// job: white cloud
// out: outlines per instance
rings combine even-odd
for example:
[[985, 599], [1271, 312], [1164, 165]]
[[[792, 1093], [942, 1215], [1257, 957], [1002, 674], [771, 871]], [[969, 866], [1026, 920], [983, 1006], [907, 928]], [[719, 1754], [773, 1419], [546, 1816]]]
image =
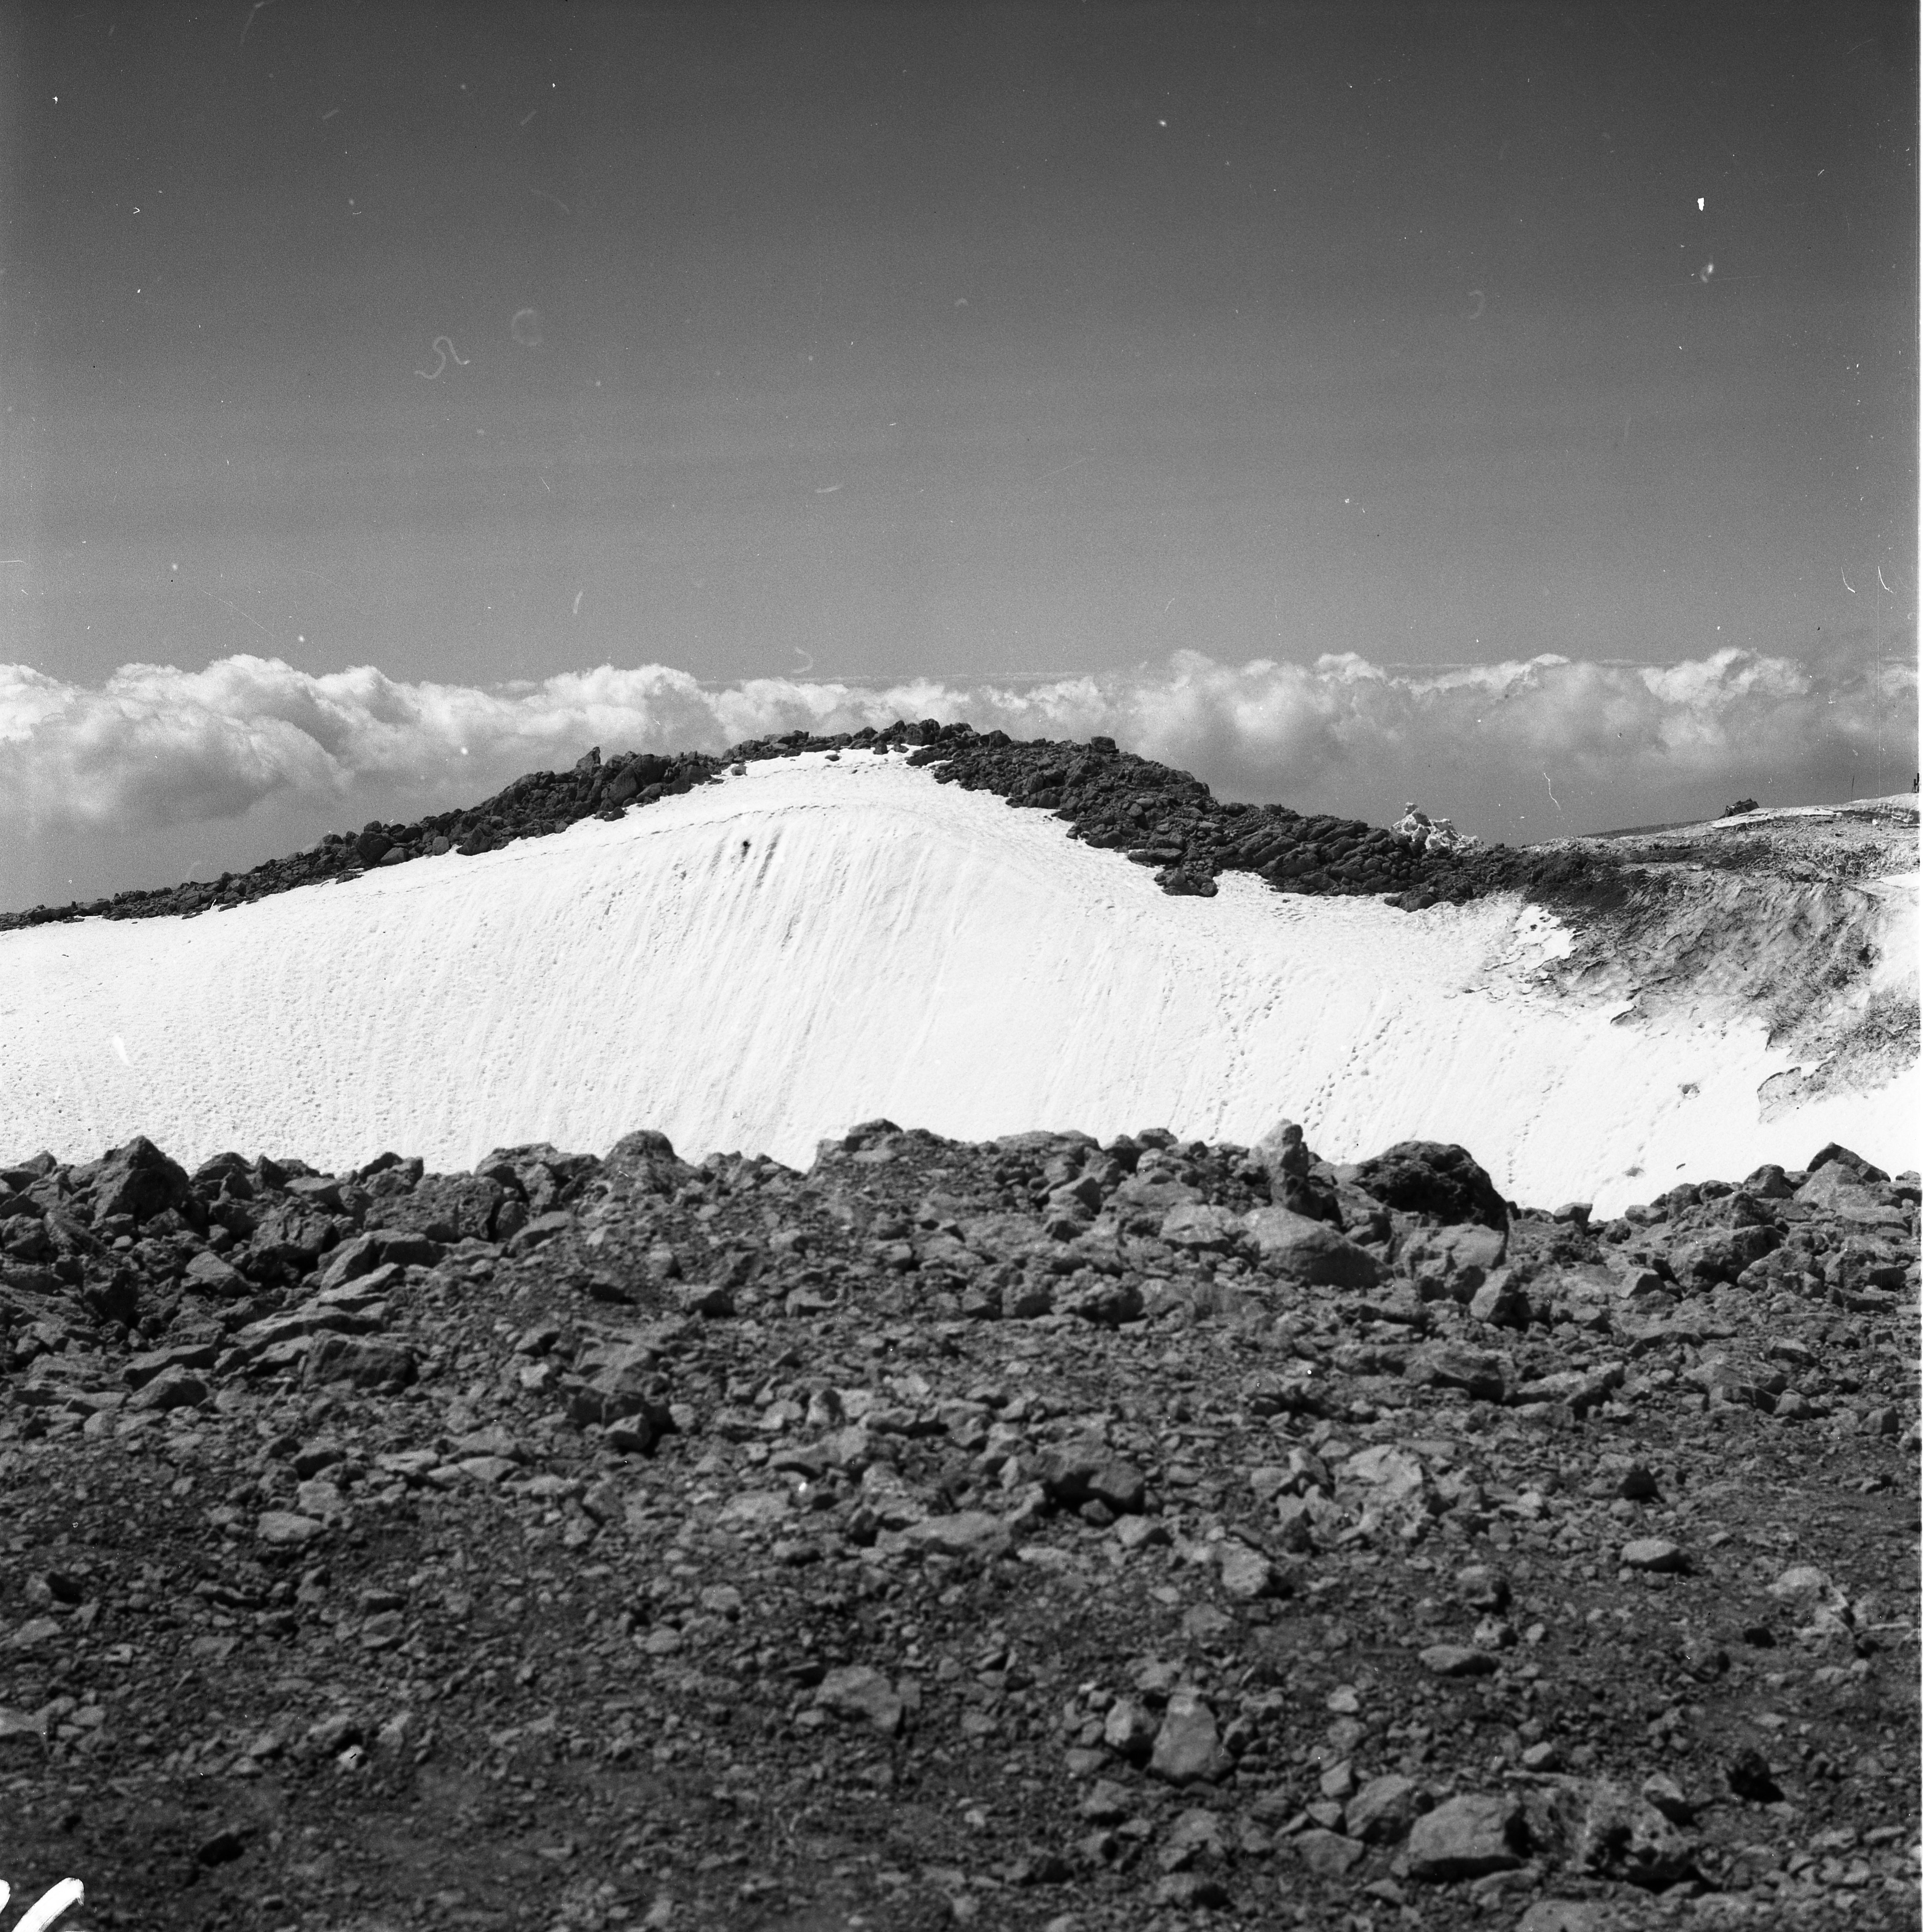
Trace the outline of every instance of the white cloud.
[[716, 688], [664, 665], [599, 668], [488, 688], [395, 680], [369, 666], [316, 676], [269, 658], [230, 656], [198, 671], [130, 664], [97, 687], [65, 683], [22, 666], [0, 666], [0, 809], [12, 824], [71, 841], [306, 811], [324, 819], [350, 806], [395, 816], [476, 800], [525, 770], [570, 764], [587, 747], [719, 749], [737, 739], [800, 728], [827, 732], [930, 716], [1036, 738], [1111, 734], [1124, 747], [1198, 772], [1227, 796], [1285, 797], [1301, 806], [1391, 814], [1416, 788], [1469, 828], [1511, 793], [1584, 796], [1605, 821], [1625, 822], [1631, 801], [1688, 794], [1711, 811], [1730, 793], [1768, 791], [1781, 802], [1800, 785], [1869, 790], [1868, 747], [1883, 752], [1886, 790], [1907, 782], [1915, 757], [1916, 667], [1857, 657], [1826, 667], [1727, 648], [1707, 657], [1656, 668], [1539, 656], [1526, 662], [1434, 669], [1384, 668], [1349, 653], [1298, 664], [1263, 659], [1231, 665], [1190, 652], [1142, 668], [1029, 684], [926, 679], [875, 686], [773, 677]]

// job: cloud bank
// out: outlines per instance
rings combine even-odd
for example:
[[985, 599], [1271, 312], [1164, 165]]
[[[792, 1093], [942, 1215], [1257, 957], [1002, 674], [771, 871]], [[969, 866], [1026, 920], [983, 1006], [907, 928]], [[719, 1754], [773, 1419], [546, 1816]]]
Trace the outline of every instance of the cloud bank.
[[1527, 661], [1428, 670], [1382, 667], [1350, 653], [1300, 664], [1262, 658], [1232, 665], [1190, 652], [1131, 670], [1023, 683], [916, 678], [884, 686], [770, 677], [717, 687], [663, 665], [592, 669], [489, 688], [395, 679], [368, 665], [316, 676], [272, 658], [236, 655], [197, 670], [129, 664], [96, 688], [62, 682], [21, 665], [0, 665], [0, 814], [67, 855], [176, 827], [227, 848], [220, 828], [312, 822], [314, 829], [474, 801], [528, 769], [570, 764], [587, 747], [720, 748], [741, 738], [797, 728], [830, 732], [929, 716], [1034, 738], [1111, 734], [1122, 746], [1199, 773], [1223, 794], [1385, 818], [1413, 796], [1487, 836], [1534, 837], [1715, 812], [1740, 794], [1784, 804], [1907, 786], [1916, 762], [1916, 667], [1856, 654], [1817, 664], [1731, 648], [1663, 667], [1538, 656]]

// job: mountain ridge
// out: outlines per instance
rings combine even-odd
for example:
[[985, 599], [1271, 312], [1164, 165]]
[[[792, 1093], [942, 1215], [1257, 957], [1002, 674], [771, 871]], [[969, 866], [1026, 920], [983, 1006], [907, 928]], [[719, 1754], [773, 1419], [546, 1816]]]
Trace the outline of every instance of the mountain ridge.
[[0, 1143], [75, 1154], [146, 1131], [196, 1160], [228, 1145], [290, 1145], [349, 1165], [384, 1141], [456, 1167], [502, 1139], [605, 1148], [639, 1122], [701, 1152], [742, 1148], [798, 1162], [822, 1135], [881, 1114], [969, 1139], [1073, 1120], [1106, 1134], [1151, 1118], [1190, 1136], [1248, 1140], [1286, 1111], [1342, 1159], [1409, 1136], [1483, 1145], [1511, 1197], [1610, 1199], [1837, 1139], [1899, 1167], [1915, 1064], [1914, 874], [1877, 875], [1901, 842], [1873, 823], [1842, 858], [1735, 872], [1665, 856], [1619, 860], [1597, 904], [1555, 914], [1513, 891], [1406, 911], [1370, 893], [1279, 891], [1259, 872], [1219, 872], [1208, 894], [1163, 890], [1153, 868], [1068, 833], [1058, 808], [1008, 810], [1000, 796], [888, 755], [796, 749], [652, 801], [479, 854], [374, 866], [329, 888], [285, 891], [205, 917], [54, 923], [0, 935]]
[[1442, 849], [1361, 820], [1217, 800], [1208, 786], [1189, 773], [1118, 749], [1113, 740], [1013, 741], [1007, 733], [927, 720], [835, 734], [789, 734], [745, 740], [722, 753], [629, 752], [602, 760], [597, 746], [567, 771], [532, 771], [475, 806], [393, 823], [371, 821], [358, 835], [328, 834], [315, 847], [205, 883], [123, 891], [110, 898], [0, 914], [0, 931], [92, 917], [119, 920], [191, 914], [451, 850], [472, 856], [520, 838], [551, 835], [584, 818], [617, 816], [716, 779], [733, 766], [810, 753], [906, 752], [911, 765], [932, 766], [935, 781], [995, 793], [1013, 806], [1049, 812], [1067, 822], [1070, 835], [1105, 849], [1121, 849], [1152, 868], [1164, 891], [1208, 896], [1223, 872], [1253, 872], [1277, 889], [1312, 896], [1385, 896], [1412, 910], [1515, 889], [1547, 903], [1614, 902], [1619, 883], [1608, 856], [1586, 853], [1546, 862], [1535, 847]]

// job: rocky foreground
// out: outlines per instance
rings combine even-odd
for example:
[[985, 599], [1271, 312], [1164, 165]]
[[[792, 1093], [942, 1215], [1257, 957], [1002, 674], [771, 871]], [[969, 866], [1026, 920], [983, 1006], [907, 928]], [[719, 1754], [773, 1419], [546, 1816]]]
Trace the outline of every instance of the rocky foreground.
[[513, 1148], [453, 1177], [388, 1155], [350, 1174], [228, 1154], [188, 1174], [144, 1140], [80, 1168], [41, 1157], [0, 1172], [0, 1841], [17, 1901], [73, 1875], [89, 1892], [62, 1926], [746, 1928], [1348, 1926], [1916, 1924], [1917, 1916], [1917, 1184], [1827, 1147], [1805, 1171], [1684, 1187], [1601, 1226], [1580, 1206], [1517, 1211], [1462, 1150], [1418, 1143], [1332, 1168], [1284, 1128], [1255, 1148], [1043, 1132], [962, 1145], [881, 1122], [824, 1145], [809, 1174], [728, 1156], [689, 1166], [647, 1132], [596, 1157]]

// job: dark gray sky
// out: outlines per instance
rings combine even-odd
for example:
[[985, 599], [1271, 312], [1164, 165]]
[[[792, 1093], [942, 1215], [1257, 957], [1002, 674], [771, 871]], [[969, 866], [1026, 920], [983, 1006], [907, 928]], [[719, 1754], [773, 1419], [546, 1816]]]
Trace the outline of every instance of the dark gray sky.
[[1105, 732], [1240, 796], [1389, 820], [1412, 796], [1484, 836], [1523, 838], [1894, 790], [1916, 760], [1917, 13], [1864, 0], [1675, 5], [914, 4], [638, 6], [396, 0], [0, 0], [0, 904], [58, 901], [249, 865], [335, 827], [459, 805], [595, 743], [720, 746], [755, 732], [935, 714], [1049, 737]]
[[1865, 616], [1843, 587], [1880, 562], [1908, 612], [1915, 580], [1916, 14], [1898, 5], [1508, 6], [425, 5], [338, 0], [59, 4], [6, 9], [0, 531], [6, 658], [91, 683], [130, 659], [187, 665], [251, 651], [317, 673], [371, 662], [394, 676], [479, 682], [658, 659], [711, 680], [795, 669], [877, 676], [1102, 669], [1189, 647], [1228, 658], [1353, 650], [1385, 663], [1567, 654], [1661, 661], [1731, 644], [1807, 655]]

